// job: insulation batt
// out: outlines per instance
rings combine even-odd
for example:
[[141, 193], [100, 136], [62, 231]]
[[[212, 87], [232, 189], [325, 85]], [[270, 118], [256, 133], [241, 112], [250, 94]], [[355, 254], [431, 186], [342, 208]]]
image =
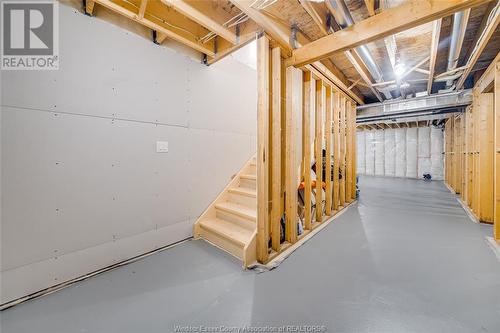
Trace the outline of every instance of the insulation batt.
[[442, 129], [432, 126], [428, 127], [383, 129], [378, 130], [366, 130], [357, 132], [357, 170], [359, 174], [393, 177], [402, 177], [423, 179], [423, 174], [429, 173], [434, 180], [443, 180], [444, 161], [443, 156], [443, 133]]

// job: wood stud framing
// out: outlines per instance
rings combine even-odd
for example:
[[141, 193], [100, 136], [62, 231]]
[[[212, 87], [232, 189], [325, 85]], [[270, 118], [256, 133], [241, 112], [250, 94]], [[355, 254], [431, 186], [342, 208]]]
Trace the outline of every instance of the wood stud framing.
[[497, 56], [473, 88], [473, 102], [464, 113], [450, 116], [445, 125], [445, 180], [455, 193], [459, 193], [463, 203], [469, 207], [473, 214], [479, 221], [494, 224], [494, 237], [500, 243], [500, 111], [498, 106], [500, 102], [500, 56]]
[[[265, 34], [258, 39], [258, 105], [257, 204], [257, 257], [259, 262], [266, 263], [293, 244], [299, 241], [312, 230], [321, 225], [342, 208], [355, 199], [355, 131], [355, 104], [345, 93], [316, 71], [291, 66], [285, 67], [286, 61], [280, 48], [270, 46], [275, 44]], [[284, 242], [280, 240], [280, 221], [285, 217]], [[298, 235], [298, 222], [303, 222], [304, 231]], [[310, 168], [316, 162], [316, 173]], [[342, 178], [339, 182], [339, 172]], [[299, 189], [301, 194], [299, 201]]]

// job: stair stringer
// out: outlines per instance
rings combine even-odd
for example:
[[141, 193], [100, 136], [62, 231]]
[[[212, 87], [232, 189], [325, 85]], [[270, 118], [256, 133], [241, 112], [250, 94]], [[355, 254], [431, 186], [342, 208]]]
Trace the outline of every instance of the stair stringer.
[[246, 268], [256, 262], [256, 241], [257, 229], [256, 227], [257, 223], [255, 220], [255, 228], [252, 234], [251, 240], [244, 246], [242, 259], [240, 258], [230, 251], [222, 247], [203, 237], [200, 222], [206, 219], [212, 218], [216, 218], [217, 212], [215, 206], [220, 203], [228, 201], [230, 197], [229, 190], [232, 188], [238, 187], [240, 183], [240, 179], [241, 175], [248, 174], [251, 168], [256, 168], [255, 160], [257, 155], [253, 155], [244, 165], [237, 174], [234, 175], [232, 179], [215, 199], [200, 216], [196, 221], [193, 227], [193, 235], [194, 239], [202, 239], [238, 258], [238, 259], [242, 260], [243, 268]]

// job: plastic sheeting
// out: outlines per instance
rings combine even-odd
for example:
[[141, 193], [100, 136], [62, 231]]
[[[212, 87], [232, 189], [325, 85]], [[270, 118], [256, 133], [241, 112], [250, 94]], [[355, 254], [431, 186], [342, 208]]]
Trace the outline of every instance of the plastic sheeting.
[[391, 128], [376, 130], [371, 130], [358, 132], [358, 173], [362, 174], [393, 177], [422, 178], [424, 173], [429, 173], [436, 180], [443, 180], [444, 161], [443, 156], [443, 131], [435, 127], [416, 127], [414, 128]]
[[431, 141], [431, 174], [433, 179], [439, 180], [443, 180], [444, 176], [443, 167], [444, 163], [443, 148], [443, 130], [435, 127], [431, 127], [430, 133]]
[[419, 127], [418, 130], [418, 171], [417, 176], [418, 178], [423, 177], [424, 174], [431, 174], [431, 156], [430, 139], [431, 141], [430, 132], [430, 127]]
[[366, 142], [365, 161], [366, 175], [374, 175], [375, 173], [375, 136], [374, 131], [367, 131], [366, 134]]
[[380, 130], [382, 131], [375, 131], [375, 143], [374, 141], [375, 147], [375, 175], [380, 176], [384, 176], [385, 174], [385, 170], [384, 165], [385, 167], [384, 146], [385, 146], [384, 142], [385, 140], [384, 131]]
[[395, 160], [396, 156], [395, 149], [395, 129], [387, 129], [384, 131], [384, 143], [385, 165], [385, 176], [389, 176], [394, 177], [395, 175]]
[[358, 131], [357, 134], [357, 173], [360, 174], [364, 174], [366, 170], [366, 155], [365, 157], [366, 149], [366, 132], [364, 131]]
[[406, 128], [396, 128], [395, 131], [395, 177], [406, 177]]

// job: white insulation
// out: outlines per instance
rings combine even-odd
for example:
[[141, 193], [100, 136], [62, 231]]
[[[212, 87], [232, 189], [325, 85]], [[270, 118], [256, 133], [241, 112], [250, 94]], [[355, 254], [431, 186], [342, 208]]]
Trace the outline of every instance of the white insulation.
[[444, 163], [443, 156], [443, 133], [442, 129], [431, 126], [432, 127], [406, 128], [401, 128], [359, 131], [357, 134], [357, 139], [358, 151], [357, 155], [358, 173], [361, 174], [394, 177], [422, 178], [425, 173], [431, 174], [433, 180], [442, 180]]

